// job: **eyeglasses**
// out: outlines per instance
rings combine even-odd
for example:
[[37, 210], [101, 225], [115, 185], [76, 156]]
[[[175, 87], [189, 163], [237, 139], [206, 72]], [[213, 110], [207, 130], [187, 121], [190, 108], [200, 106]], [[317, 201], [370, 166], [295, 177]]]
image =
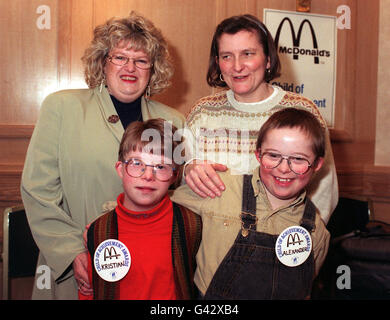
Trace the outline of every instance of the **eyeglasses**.
[[141, 160], [135, 158], [131, 158], [131, 159], [124, 161], [125, 167], [127, 174], [135, 178], [141, 177], [145, 172], [147, 167], [153, 167], [153, 173], [156, 179], [163, 182], [168, 181], [172, 176], [175, 168], [167, 164], [163, 164], [149, 165], [146, 164]]
[[267, 169], [272, 169], [278, 167], [284, 159], [286, 159], [290, 170], [299, 175], [305, 174], [309, 170], [312, 165], [307, 159], [301, 157], [281, 155], [282, 154], [271, 152], [265, 152], [260, 155], [260, 161], [263, 167]]
[[129, 63], [130, 59], [131, 60], [133, 61], [135, 66], [140, 69], [147, 70], [151, 68], [153, 64], [148, 60], [144, 58], [135, 58], [137, 59], [126, 57], [128, 56], [120, 55], [108, 55], [107, 58], [109, 61], [115, 65], [119, 66], [123, 66]]

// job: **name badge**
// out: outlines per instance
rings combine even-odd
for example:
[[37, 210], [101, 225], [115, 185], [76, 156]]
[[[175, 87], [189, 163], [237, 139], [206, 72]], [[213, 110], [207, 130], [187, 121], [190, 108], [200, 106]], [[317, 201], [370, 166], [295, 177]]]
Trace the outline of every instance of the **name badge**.
[[300, 226], [292, 226], [283, 230], [278, 237], [275, 245], [275, 249], [276, 255], [280, 262], [285, 265], [290, 267], [294, 267], [298, 266], [306, 261], [310, 254], [312, 249], [312, 242], [310, 234], [306, 229]]
[[128, 249], [121, 241], [114, 239], [108, 239], [99, 244], [99, 245], [95, 251], [94, 256], [94, 266], [96, 271], [101, 278], [106, 281], [113, 282], [121, 280], [127, 273], [129, 271], [131, 263], [131, 258], [130, 253]]

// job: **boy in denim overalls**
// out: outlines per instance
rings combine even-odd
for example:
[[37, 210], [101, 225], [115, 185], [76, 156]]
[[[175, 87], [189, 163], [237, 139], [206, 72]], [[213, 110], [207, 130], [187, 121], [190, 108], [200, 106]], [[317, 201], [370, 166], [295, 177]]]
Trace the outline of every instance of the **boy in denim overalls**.
[[[239, 176], [226, 172], [221, 175], [227, 190], [218, 198], [201, 198], [184, 185], [175, 191], [172, 200], [185, 206], [202, 216], [203, 225], [202, 241], [197, 257], [197, 268], [194, 280], [204, 299], [303, 299], [309, 297], [313, 281], [326, 257], [330, 236], [317, 210], [306, 195], [305, 188], [314, 174], [321, 169], [325, 153], [325, 131], [314, 115], [307, 111], [293, 108], [288, 108], [274, 113], [260, 129], [256, 146], [256, 157], [261, 165], [253, 171], [253, 175]], [[277, 252], [276, 245], [278, 237], [297, 229], [306, 230], [308, 247], [298, 248], [303, 238], [294, 233], [287, 241], [287, 246]], [[289, 265], [283, 262], [283, 256], [291, 255], [293, 263]], [[304, 256], [304, 261], [296, 262]]]

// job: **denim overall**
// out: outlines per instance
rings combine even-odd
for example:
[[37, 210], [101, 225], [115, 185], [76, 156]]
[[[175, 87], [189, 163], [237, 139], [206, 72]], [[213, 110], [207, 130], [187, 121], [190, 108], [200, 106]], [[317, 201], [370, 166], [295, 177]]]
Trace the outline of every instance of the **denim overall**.
[[[304, 263], [295, 267], [289, 267], [282, 264], [278, 259], [275, 252], [275, 244], [278, 236], [255, 231], [257, 222], [256, 211], [256, 200], [251, 182], [253, 175], [244, 175], [244, 180], [241, 221], [242, 227], [233, 245], [219, 266], [206, 292], [204, 299], [303, 299], [309, 297], [311, 290], [314, 273], [314, 264], [313, 251]], [[306, 198], [305, 210], [300, 225], [311, 233], [315, 228], [315, 219], [316, 209], [310, 200]]]

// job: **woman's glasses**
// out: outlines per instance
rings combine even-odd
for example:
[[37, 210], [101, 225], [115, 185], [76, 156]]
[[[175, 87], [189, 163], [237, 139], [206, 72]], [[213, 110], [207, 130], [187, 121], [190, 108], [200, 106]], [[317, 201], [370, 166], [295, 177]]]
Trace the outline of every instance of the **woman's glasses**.
[[118, 55], [108, 55], [107, 58], [109, 61], [115, 65], [119, 66], [123, 66], [129, 63], [130, 60], [132, 60], [134, 64], [137, 68], [146, 70], [151, 68], [153, 64], [147, 59], [145, 58], [135, 58], [137, 59], [127, 57], [127, 56], [116, 54]]

